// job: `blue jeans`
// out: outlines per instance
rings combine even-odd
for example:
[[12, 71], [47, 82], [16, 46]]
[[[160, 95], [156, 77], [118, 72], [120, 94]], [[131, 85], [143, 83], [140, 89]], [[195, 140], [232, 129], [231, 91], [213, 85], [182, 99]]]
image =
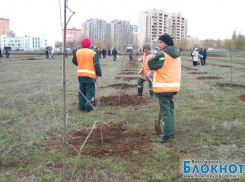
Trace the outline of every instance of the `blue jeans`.
[[113, 55], [114, 62], [115, 60], [116, 62], [117, 56], [118, 55]]

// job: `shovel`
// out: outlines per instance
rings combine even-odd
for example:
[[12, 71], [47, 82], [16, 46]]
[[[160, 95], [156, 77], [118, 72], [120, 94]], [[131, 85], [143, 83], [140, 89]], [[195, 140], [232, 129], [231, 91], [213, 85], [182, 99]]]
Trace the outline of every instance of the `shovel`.
[[161, 113], [160, 108], [158, 114], [158, 118], [159, 119], [155, 120], [155, 130], [157, 135], [163, 134], [162, 133], [162, 126], [161, 117]]

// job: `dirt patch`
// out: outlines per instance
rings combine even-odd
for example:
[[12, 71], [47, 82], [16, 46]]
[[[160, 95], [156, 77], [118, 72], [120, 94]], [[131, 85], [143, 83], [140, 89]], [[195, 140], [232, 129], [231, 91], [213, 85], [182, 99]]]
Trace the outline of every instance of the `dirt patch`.
[[122, 83], [118, 84], [114, 84], [103, 87], [100, 88], [108, 88], [109, 86], [109, 88], [124, 89], [137, 88], [137, 84], [131, 84]]
[[241, 100], [245, 102], [245, 95], [241, 95], [240, 98]]
[[197, 77], [198, 80], [205, 80], [208, 79], [206, 80], [213, 79], [222, 79], [222, 77], [218, 77], [209, 76], [205, 77]]
[[221, 67], [232, 67], [234, 66], [223, 65], [218, 66]]
[[[103, 135], [103, 144], [102, 144], [100, 128], [95, 128], [86, 143], [80, 154], [83, 155], [88, 155], [93, 156], [98, 158], [119, 157], [117, 158], [132, 159], [136, 154], [150, 155], [150, 151], [152, 151], [152, 143], [149, 136], [148, 137], [145, 133], [138, 129], [131, 129], [127, 128], [124, 124], [120, 123], [105, 125], [102, 127]], [[74, 155], [78, 155], [77, 154], [76, 150], [78, 151], [84, 142], [90, 131], [90, 129], [82, 128], [77, 131], [72, 131], [67, 134], [67, 142], [75, 147], [76, 151], [72, 146], [68, 146], [68, 150]], [[51, 141], [48, 142], [45, 147], [46, 150], [51, 150], [59, 152], [63, 152], [62, 143], [63, 141], [61, 135], [51, 136]]]
[[185, 66], [182, 65], [181, 68], [183, 70], [198, 70], [196, 69], [195, 69]]
[[227, 57], [227, 55], [214, 54], [210, 53], [207, 55], [210, 57]]
[[217, 86], [222, 87], [231, 87], [240, 88], [244, 88], [245, 90], [245, 85], [234, 84], [228, 83], [224, 83], [222, 84], [216, 83]]
[[138, 71], [138, 69], [130, 68], [128, 68], [121, 71], [123, 72], [127, 71], [125, 72], [132, 71], [130, 72]]
[[[143, 97], [139, 97], [132, 95], [120, 95], [116, 96], [110, 96], [106, 97], [102, 96], [100, 99], [100, 102], [101, 106], [120, 106], [124, 107], [133, 106], [138, 106], [145, 105], [149, 102]], [[95, 100], [95, 105], [97, 104], [97, 100]]]
[[217, 65], [212, 63], [207, 63], [207, 65], [215, 66], [219, 66], [221, 65]]
[[125, 71], [121, 72], [117, 75], [121, 74], [126, 75], [135, 74], [139, 73], [137, 71], [133, 72], [134, 71]]
[[124, 81], [137, 80], [139, 78], [137, 77], [115, 77], [115, 79], [119, 79]]
[[187, 73], [190, 74], [208, 74], [208, 72], [189, 72], [191, 73]]
[[42, 60], [39, 58], [25, 58], [27, 59], [22, 59], [25, 60]]
[[135, 61], [135, 60], [130, 62], [125, 66], [128, 67], [132, 67], [133, 66], [138, 67], [139, 64], [137, 60]]

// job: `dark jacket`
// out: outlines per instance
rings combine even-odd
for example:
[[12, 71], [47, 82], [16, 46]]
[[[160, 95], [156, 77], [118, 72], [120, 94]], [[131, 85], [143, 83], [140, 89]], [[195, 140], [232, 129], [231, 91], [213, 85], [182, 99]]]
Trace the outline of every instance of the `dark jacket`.
[[117, 50], [114, 49], [112, 52], [112, 55], [117, 55]]
[[205, 49], [204, 51], [203, 53], [203, 57], [207, 58], [205, 57], [207, 57], [207, 53]]
[[[96, 53], [93, 58], [94, 66], [96, 74], [96, 76], [102, 76], [102, 73], [99, 60], [99, 57]], [[84, 76], [79, 76], [78, 79], [80, 83], [95, 83], [96, 81], [96, 79]], [[77, 66], [78, 66], [77, 62], [77, 58], [75, 54], [72, 60], [72, 63]]]
[[[175, 46], [167, 46], [165, 47], [156, 54], [153, 58], [149, 59], [148, 64], [148, 65], [150, 69], [151, 70], [155, 70], [160, 69], [163, 65], [165, 60], [165, 56], [164, 52], [165, 52], [173, 58], [176, 58], [180, 56], [180, 52], [178, 48]], [[172, 96], [177, 94], [177, 92], [168, 92], [166, 93], [156, 93], [156, 95], [163, 95]]]

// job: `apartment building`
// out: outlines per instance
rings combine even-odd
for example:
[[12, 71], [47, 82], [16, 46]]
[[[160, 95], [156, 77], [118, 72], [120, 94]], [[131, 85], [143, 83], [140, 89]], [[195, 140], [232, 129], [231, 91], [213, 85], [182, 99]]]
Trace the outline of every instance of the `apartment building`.
[[118, 20], [114, 20], [110, 22], [111, 32], [110, 30], [111, 35], [110, 37], [113, 43], [113, 46], [119, 48], [117, 47], [124, 48], [125, 48], [125, 45], [130, 44], [132, 44], [131, 31], [131, 26], [129, 21]]
[[[11, 20], [4, 18], [0, 18], [0, 35], [6, 34], [4, 35], [10, 36], [10, 26], [9, 21]], [[2, 40], [1, 42], [1, 35], [0, 38], [0, 47], [2, 47], [1, 44]]]
[[[66, 42], [81, 42], [81, 35], [82, 37], [81, 29], [77, 29], [74, 28], [70, 29], [66, 29]], [[64, 33], [64, 28], [63, 31]]]
[[105, 20], [97, 19], [90, 19], [85, 22], [82, 23], [82, 27], [81, 30], [82, 34], [82, 38], [89, 37], [92, 41], [97, 43], [100, 42], [101, 46], [105, 48], [105, 47], [109, 48], [113, 47], [117, 47], [125, 48], [125, 45], [133, 42], [133, 39], [137, 38], [137, 25], [131, 26], [129, 21], [118, 20], [114, 20], [107, 24]]
[[90, 38], [92, 42], [99, 41], [104, 45], [108, 40], [110, 36], [109, 31], [110, 33], [110, 27], [108, 23], [105, 22], [107, 21], [100, 19], [90, 19], [85, 22], [82, 23], [81, 31], [82, 33], [82, 38], [87, 37], [89, 37]]
[[154, 9], [152, 10], [142, 11], [139, 16], [139, 25], [138, 40], [141, 46], [145, 43], [149, 43], [154, 46], [155, 44], [156, 46], [159, 36], [160, 36], [166, 33], [170, 35], [175, 41], [179, 40], [181, 38], [186, 38], [187, 36], [187, 29], [188, 29], [186, 17], [185, 19], [181, 13], [174, 13], [170, 14], [168, 13], [163, 9]]
[[187, 38], [188, 28], [187, 30], [188, 26], [188, 22], [187, 19], [183, 16], [181, 12], [179, 13], [171, 13], [170, 17], [171, 25], [171, 32], [169, 34], [175, 41], [180, 39], [183, 38]]

